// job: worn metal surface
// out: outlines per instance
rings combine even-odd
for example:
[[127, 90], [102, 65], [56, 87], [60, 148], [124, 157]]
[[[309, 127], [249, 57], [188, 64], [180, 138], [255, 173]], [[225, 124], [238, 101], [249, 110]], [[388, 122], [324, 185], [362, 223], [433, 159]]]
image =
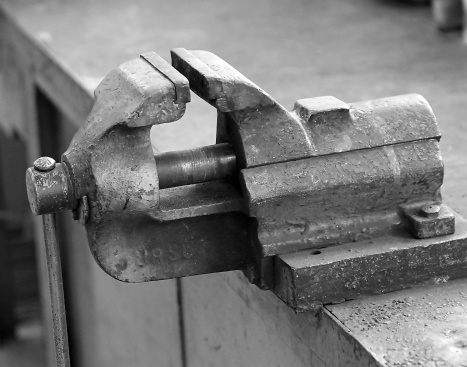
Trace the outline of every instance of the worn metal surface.
[[[170, 203], [161, 204], [156, 165], [152, 152], [149, 137], [149, 128], [151, 124], [174, 121], [181, 117], [185, 108], [184, 104], [175, 104], [175, 87], [167, 78], [142, 60], [135, 60], [122, 66], [107, 77], [98, 88], [96, 94], [96, 103], [86, 125], [75, 137], [70, 147], [63, 157], [73, 176], [76, 197], [87, 196], [89, 201], [89, 220], [86, 226], [90, 247], [98, 263], [108, 274], [122, 281], [135, 282], [170, 278], [209, 272], [216, 272], [242, 268], [250, 259], [248, 218], [240, 214], [216, 214], [226, 212], [225, 208], [204, 208], [203, 212], [196, 215], [186, 206], [178, 214], [187, 217], [182, 219], [172, 216], [170, 221], [164, 221], [164, 212], [173, 212]], [[122, 104], [119, 96], [134, 100], [133, 105]], [[195, 197], [191, 197], [192, 204], [199, 208]]]
[[439, 139], [440, 135], [433, 112], [424, 98], [418, 95], [391, 97], [373, 101], [354, 103], [349, 105], [333, 97], [321, 97], [297, 101], [292, 112], [287, 111], [260, 88], [214, 54], [204, 51], [190, 51], [175, 48], [172, 52], [172, 63], [190, 82], [190, 86], [200, 97], [213, 104], [223, 116], [229, 132], [229, 141], [235, 148], [240, 167], [244, 168], [345, 151], [375, 147], [417, 140], [434, 138]]
[[249, 206], [249, 214], [258, 219], [258, 235], [264, 256], [268, 256], [295, 251], [300, 249], [336, 245], [376, 237], [391, 231], [392, 227], [400, 222], [398, 211], [399, 206], [430, 202], [437, 202], [441, 200], [439, 189], [442, 183], [443, 167], [437, 141], [433, 139], [365, 150], [361, 150], [252, 168], [241, 171], [241, 181]]
[[239, 72], [219, 57], [210, 52], [204, 51], [188, 51], [182, 48], [178, 48], [171, 51], [172, 61], [172, 65], [179, 71], [189, 80], [191, 89], [208, 102], [213, 104], [220, 112], [228, 112], [274, 105], [277, 103], [265, 92], [258, 87]]
[[407, 221], [408, 229], [413, 236], [420, 239], [452, 234], [455, 232], [455, 217], [453, 212], [445, 205], [427, 205], [418, 210], [418, 208], [408, 208], [404, 211], [404, 215]]
[[119, 280], [129, 282], [140, 282], [173, 278], [206, 273], [219, 272], [242, 269], [253, 261], [249, 236], [249, 218], [239, 213], [205, 215], [157, 223], [149, 218], [133, 218], [131, 221], [116, 217], [98, 230], [89, 223], [88, 232], [97, 236], [90, 239], [91, 244], [96, 244], [92, 249], [97, 262], [110, 275]]
[[60, 252], [57, 237], [56, 221], [55, 214], [43, 214], [44, 235], [47, 260], [47, 265], [49, 280], [49, 285], [51, 301], [54, 337], [56, 361], [57, 367], [69, 367], [70, 363], [68, 339], [66, 317], [63, 288], [63, 282], [61, 269]]
[[441, 367], [467, 367], [467, 279], [451, 281], [440, 280], [439, 284], [421, 287], [374, 297], [370, 297], [337, 305], [325, 306], [343, 325], [346, 329], [370, 351], [382, 366], [392, 367], [411, 366]]
[[[196, 274], [241, 269], [251, 265], [253, 260], [250, 235], [251, 219], [239, 212], [243, 210], [238, 189], [227, 183], [201, 184], [159, 191], [157, 169], [150, 142], [149, 129], [152, 124], [169, 122], [179, 119], [184, 113], [185, 105], [176, 99], [176, 88], [173, 75], [178, 75], [178, 79], [185, 79], [178, 72], [167, 64], [163, 73], [144, 60], [139, 58], [124, 64], [109, 74], [96, 90], [96, 102], [88, 120], [74, 138], [61, 163], [52, 171], [45, 173], [27, 170], [33, 210], [40, 204], [37, 213], [73, 208], [80, 223], [85, 224], [92, 253], [99, 264], [108, 274], [122, 281], [137, 282], [170, 278]], [[195, 177], [186, 181], [185, 169], [176, 181], [185, 180], [185, 184], [200, 180], [204, 181], [228, 176], [235, 172], [235, 160], [230, 148], [226, 144], [198, 151], [208, 162], [204, 178]], [[53, 204], [36, 199], [36, 192], [63, 170], [66, 174], [61, 176], [63, 182], [70, 183], [70, 190], [65, 193], [67, 208]], [[220, 159], [212, 154], [212, 150], [221, 155]], [[202, 173], [192, 170], [193, 175]], [[170, 81], [165, 75], [171, 74]]]
[[[395, 255], [402, 257], [410, 250], [417, 256], [440, 253], [440, 243], [454, 244], [455, 240], [421, 242], [408, 237], [406, 227], [428, 238], [453, 232], [454, 221], [442, 206], [437, 217], [426, 210], [426, 205], [442, 205], [440, 189], [443, 181], [443, 167], [438, 142], [440, 134], [429, 104], [418, 94], [347, 104], [331, 96], [299, 100], [292, 111], [287, 111], [262, 90], [221, 59], [209, 52], [178, 49], [172, 51], [173, 68], [154, 53], [142, 55], [140, 59], [129, 61], [110, 73], [96, 89], [96, 101], [91, 114], [62, 157], [63, 163], [49, 174], [64, 166], [73, 197], [67, 204], [81, 224], [85, 225], [91, 250], [98, 264], [111, 276], [124, 282], [140, 282], [231, 270], [242, 270], [252, 282], [263, 288], [272, 288], [290, 305], [299, 310], [309, 309], [315, 305], [352, 296], [338, 281], [333, 287], [322, 287], [326, 280], [315, 275], [316, 264], [307, 262], [310, 249], [333, 246], [342, 258], [339, 266], [347, 262], [351, 269], [362, 259], [353, 253], [347, 258], [346, 246], [357, 241], [372, 243], [366, 260], [379, 264], [392, 263]], [[188, 97], [188, 82], [192, 90], [218, 109], [219, 144], [188, 151], [163, 153], [153, 156], [149, 136], [150, 125], [175, 121], [183, 115]], [[409, 272], [391, 283], [392, 287], [373, 281], [357, 289], [359, 294], [382, 292], [425, 280], [426, 275], [415, 276]], [[376, 246], [389, 238], [408, 247], [395, 252]], [[448, 270], [456, 276], [464, 264], [457, 262]], [[315, 278], [320, 279], [317, 290], [308, 285]], [[421, 208], [425, 208], [423, 217], [413, 224]], [[273, 260], [273, 256], [305, 250], [309, 251], [282, 256]], [[447, 254], [458, 254], [460, 250], [454, 245]], [[302, 268], [288, 263], [303, 260]], [[37, 185], [30, 179], [33, 193]], [[395, 229], [402, 231], [394, 236]], [[433, 266], [435, 272], [443, 271]]]
[[[232, 143], [238, 153], [243, 152], [244, 157], [237, 157], [247, 167], [251, 167], [278, 162], [369, 148], [425, 139], [439, 139], [440, 135], [433, 112], [424, 98], [418, 95], [407, 95], [349, 104], [347, 109], [342, 109], [343, 102], [334, 99], [330, 102], [331, 97], [321, 97], [298, 101], [293, 112], [286, 111], [283, 107], [276, 106], [252, 111], [244, 110], [229, 114], [227, 120], [231, 131], [237, 131], [232, 136]], [[331, 103], [337, 104], [330, 108]]]
[[437, 283], [467, 276], [467, 222], [457, 216], [457, 229], [454, 235], [419, 240], [415, 240], [400, 226], [394, 228], [392, 234], [372, 240], [365, 240], [336, 247], [325, 248], [317, 250], [307, 250], [275, 257], [276, 294], [288, 304], [299, 312], [309, 310], [322, 304], [338, 303], [365, 295], [379, 294], [412, 287], [420, 283]]
[[220, 144], [182, 151], [168, 152], [155, 154], [156, 167], [159, 180], [159, 189], [162, 189], [186, 185], [198, 183], [214, 181], [236, 176], [237, 174], [236, 158], [235, 153], [229, 143]]
[[191, 98], [189, 84], [186, 78], [185, 78], [172, 67], [163, 59], [158, 55], [154, 52], [150, 52], [141, 55], [141, 57], [148, 62], [152, 66], [166, 77], [172, 82], [175, 88], [175, 98], [174, 103], [178, 104], [183, 103], [187, 103], [191, 101]]
[[[175, 121], [183, 115], [185, 106], [180, 100], [176, 101], [176, 88], [173, 82], [166, 77], [167, 69], [162, 73], [144, 60], [138, 59], [124, 64], [109, 74], [96, 90], [96, 102], [88, 120], [74, 138], [68, 150], [64, 154], [62, 164], [69, 168], [69, 178], [73, 186], [73, 199], [76, 216], [86, 227], [90, 247], [95, 259], [106, 272], [117, 279], [128, 282], [138, 282], [246, 268], [254, 261], [251, 246], [252, 220], [243, 214], [239, 191], [233, 185], [226, 183], [201, 184], [160, 191], [156, 165], [149, 138], [149, 129], [152, 124]], [[174, 175], [176, 183], [182, 179], [184, 184], [229, 176], [235, 170], [235, 160], [228, 145], [212, 147], [197, 151], [208, 161], [204, 177], [199, 177], [203, 172], [191, 169], [194, 178], [183, 177], [190, 169]], [[192, 151], [189, 161], [196, 164], [197, 160]], [[220, 153], [220, 157], [213, 156], [211, 150]], [[164, 170], [164, 157], [160, 168]], [[177, 71], [173, 68], [171, 73], [177, 75]]]
[[26, 173], [26, 185], [28, 198], [32, 212], [37, 215], [72, 209], [73, 205], [73, 194], [69, 174], [65, 165], [58, 163], [50, 170], [44, 170], [40, 171], [35, 168], [29, 168]]
[[37, 171], [47, 172], [55, 168], [56, 164], [56, 162], [53, 158], [47, 157], [40, 157], [34, 161], [33, 166]]

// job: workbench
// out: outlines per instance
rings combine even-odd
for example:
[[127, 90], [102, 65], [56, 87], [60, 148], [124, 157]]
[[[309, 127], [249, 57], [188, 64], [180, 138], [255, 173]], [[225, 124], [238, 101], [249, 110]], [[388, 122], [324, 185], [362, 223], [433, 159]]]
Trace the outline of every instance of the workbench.
[[[282, 105], [289, 106], [298, 98], [332, 95], [344, 101], [357, 101], [414, 92], [422, 94], [432, 106], [443, 134], [441, 145], [445, 166], [444, 202], [460, 214], [467, 218], [467, 160], [465, 101], [466, 50], [459, 36], [438, 34], [429, 9], [397, 2], [364, 0], [348, 2], [341, 0], [284, 2], [270, 0], [253, 4], [247, 1], [228, 2], [204, 1], [199, 2], [135, 0], [130, 3], [118, 0], [61, 2], [43, 1], [4, 1], [0, 13], [0, 114], [3, 123], [14, 127], [27, 143], [30, 162], [42, 154], [58, 158], [93, 105], [92, 90], [111, 68], [146, 51], [154, 51], [168, 59], [170, 49], [176, 47], [211, 50], [271, 93]], [[299, 366], [467, 366], [467, 280], [435, 279], [425, 286], [324, 307], [317, 313], [295, 314], [274, 295], [251, 286], [241, 273], [225, 273], [134, 285], [119, 283], [103, 273], [91, 258], [82, 229], [67, 217], [60, 220], [64, 272], [73, 366]], [[153, 133], [156, 147], [161, 150], [188, 148], [215, 143], [215, 110], [196, 100], [188, 106], [188, 117], [168, 127], [160, 126]], [[48, 317], [48, 298], [40, 222], [35, 221], [35, 229], [43, 289], [44, 317]], [[49, 342], [49, 361], [53, 356]]]

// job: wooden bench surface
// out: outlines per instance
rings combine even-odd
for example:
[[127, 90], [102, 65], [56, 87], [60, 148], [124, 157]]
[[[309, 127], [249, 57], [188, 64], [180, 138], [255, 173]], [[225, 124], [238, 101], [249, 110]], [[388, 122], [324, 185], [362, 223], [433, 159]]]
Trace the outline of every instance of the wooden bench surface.
[[[204, 49], [216, 53], [290, 109], [296, 99], [325, 95], [332, 95], [347, 102], [415, 92], [423, 95], [433, 107], [443, 134], [441, 145], [445, 166], [444, 198], [446, 203], [467, 218], [467, 163], [465, 159], [467, 124], [465, 110], [467, 64], [465, 60], [467, 51], [458, 35], [437, 34], [429, 8], [406, 5], [400, 2], [364, 0], [348, 1], [340, 0], [284, 2], [280, 1], [249, 2], [245, 0], [230, 2], [206, 1], [100, 1], [66, 2], [4, 1], [7, 14], [0, 15], [0, 44], [8, 43], [10, 48], [0, 47], [0, 78], [14, 89], [16, 77], [26, 73], [60, 109], [74, 129], [83, 121], [92, 103], [91, 89], [113, 67], [146, 51], [155, 51], [168, 60], [170, 48]], [[413, 358], [400, 351], [413, 349], [423, 336], [396, 343], [392, 337], [403, 333], [404, 322], [411, 322], [412, 315], [421, 315], [430, 321], [437, 310], [455, 323], [465, 323], [465, 308], [460, 298], [467, 286], [464, 280], [335, 305], [322, 312], [318, 318], [310, 314], [295, 315], [273, 295], [250, 286], [239, 273], [208, 275], [154, 284], [122, 285], [107, 278], [93, 262], [83, 241], [82, 229], [70, 226], [70, 274], [74, 274], [72, 296], [78, 305], [72, 310], [77, 329], [73, 331], [79, 364], [87, 366], [153, 365], [192, 366], [289, 365], [300, 366], [355, 366], [398, 365], [400, 355]], [[186, 115], [181, 121], [154, 131], [154, 138], [163, 150], [185, 148], [213, 143], [215, 132], [215, 110], [197, 98], [188, 106]], [[443, 358], [452, 365], [467, 358], [464, 330], [437, 322], [429, 331], [438, 345], [446, 345], [447, 354], [436, 349], [424, 365], [435, 365], [436, 358]], [[28, 111], [18, 111], [18, 103], [3, 103], [0, 107], [30, 142], [30, 157], [38, 156], [37, 127]], [[391, 310], [393, 303], [401, 305], [400, 319], [391, 318], [399, 327], [384, 323], [384, 309]], [[448, 306], [427, 306], [423, 303], [437, 292], [442, 292]], [[371, 318], [377, 309], [377, 320], [364, 326], [356, 320]], [[2, 74], [2, 70], [13, 70], [10, 75]]]

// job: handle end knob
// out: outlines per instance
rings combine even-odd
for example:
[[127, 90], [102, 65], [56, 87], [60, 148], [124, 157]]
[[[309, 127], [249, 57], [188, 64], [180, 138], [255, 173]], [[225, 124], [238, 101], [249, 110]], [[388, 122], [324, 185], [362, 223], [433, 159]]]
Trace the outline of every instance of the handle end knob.
[[55, 162], [52, 158], [46, 157], [42, 157], [34, 162], [34, 167], [29, 168], [26, 172], [26, 182], [28, 198], [32, 212], [36, 215], [48, 213], [52, 213], [64, 210], [71, 210], [73, 206], [73, 193], [71, 184], [67, 170], [64, 164]]

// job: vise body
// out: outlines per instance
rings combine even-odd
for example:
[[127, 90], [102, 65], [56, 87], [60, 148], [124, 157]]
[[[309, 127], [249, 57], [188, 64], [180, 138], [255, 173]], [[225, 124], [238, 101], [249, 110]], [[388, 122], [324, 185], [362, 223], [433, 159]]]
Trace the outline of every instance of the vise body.
[[[467, 276], [464, 220], [460, 218], [461, 230], [454, 234], [455, 215], [442, 202], [443, 165], [439, 148], [440, 133], [433, 112], [424, 98], [418, 95], [407, 95], [347, 104], [333, 97], [321, 97], [298, 100], [291, 112], [220, 58], [210, 52], [173, 49], [171, 66], [155, 53], [144, 54], [110, 72], [95, 91], [95, 105], [58, 164], [43, 158], [26, 172], [28, 195], [32, 210], [36, 215], [68, 210], [85, 226], [90, 249], [96, 261], [107, 274], [123, 282], [144, 282], [216, 272], [242, 270], [251, 282], [264, 289], [270, 289], [297, 311], [309, 310], [323, 304], [410, 287], [417, 283]], [[190, 89], [218, 110], [216, 145], [186, 151], [153, 153], [149, 131], [152, 125], [172, 122], [181, 118], [190, 99]]]

